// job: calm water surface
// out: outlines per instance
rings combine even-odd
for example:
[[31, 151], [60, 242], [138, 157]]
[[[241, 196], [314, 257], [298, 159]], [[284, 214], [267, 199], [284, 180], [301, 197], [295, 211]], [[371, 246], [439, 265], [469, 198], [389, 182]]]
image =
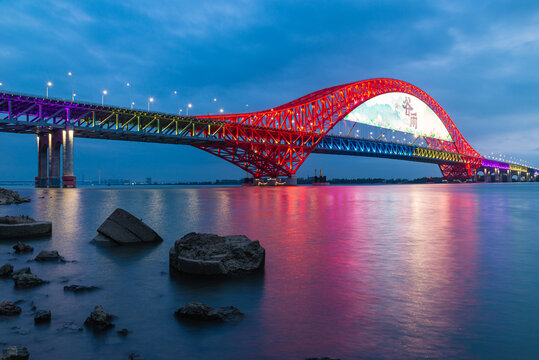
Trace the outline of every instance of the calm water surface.
[[[535, 184], [448, 184], [444, 185], [353, 186], [266, 188], [216, 187], [185, 188], [19, 189], [21, 194], [32, 198], [32, 203], [0, 207], [0, 215], [24, 214], [54, 222], [52, 238], [27, 241], [36, 249], [33, 255], [12, 255], [13, 240], [0, 242], [0, 265], [9, 261], [17, 268], [30, 265], [34, 273], [51, 283], [34, 289], [16, 291], [11, 280], [0, 280], [0, 300], [23, 300], [21, 316], [0, 319], [0, 342], [26, 344], [33, 359], [124, 359], [133, 351], [149, 359], [303, 359], [310, 356], [328, 356], [346, 359], [421, 359], [426, 358], [539, 359], [539, 186]], [[168, 253], [173, 241], [192, 231], [224, 234], [243, 234], [260, 241], [267, 251], [265, 274], [224, 281], [192, 280], [174, 277], [168, 274]], [[166, 240], [160, 245], [141, 249], [127, 248], [102, 249], [89, 243], [102, 221], [119, 206], [142, 218]], [[215, 306], [237, 305], [247, 316], [237, 324], [197, 326], [180, 323], [173, 317], [173, 311], [192, 300]], [[113, 330], [98, 336], [87, 330], [73, 333], [58, 330], [66, 321], [81, 325], [97, 303], [116, 316], [116, 329], [127, 328], [133, 332], [123, 338]], [[67, 259], [77, 261], [64, 264], [26, 263], [41, 249], [56, 249]], [[36, 327], [33, 323], [32, 300], [39, 309], [52, 309], [52, 324]], [[62, 291], [65, 284], [99, 285], [103, 290], [77, 295]]]

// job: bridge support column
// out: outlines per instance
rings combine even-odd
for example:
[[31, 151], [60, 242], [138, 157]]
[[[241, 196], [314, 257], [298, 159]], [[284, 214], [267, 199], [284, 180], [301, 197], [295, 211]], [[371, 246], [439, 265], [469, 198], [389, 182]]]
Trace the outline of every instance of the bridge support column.
[[297, 184], [297, 176], [294, 174], [290, 175], [292, 176], [287, 177], [285, 181], [285, 185], [290, 186], [296, 186]]
[[485, 167], [484, 172], [484, 181], [485, 183], [490, 182], [491, 182], [491, 179], [490, 170], [487, 170]]
[[473, 181], [475, 183], [477, 183], [478, 176], [477, 174], [477, 170], [478, 169], [474, 170]]
[[61, 187], [61, 156], [62, 136], [62, 132], [56, 132], [54, 133], [49, 133], [49, 176], [48, 187]]
[[499, 168], [495, 168], [495, 182], [500, 182], [500, 178], [501, 174], [500, 175], [500, 170]]
[[76, 187], [76, 177], [74, 176], [73, 161], [73, 130], [67, 129], [63, 131], [63, 167], [62, 186], [65, 188], [72, 188]]
[[37, 137], [38, 162], [38, 175], [35, 179], [35, 187], [40, 188], [47, 187], [48, 183], [48, 155], [49, 139], [48, 134], [38, 134]]

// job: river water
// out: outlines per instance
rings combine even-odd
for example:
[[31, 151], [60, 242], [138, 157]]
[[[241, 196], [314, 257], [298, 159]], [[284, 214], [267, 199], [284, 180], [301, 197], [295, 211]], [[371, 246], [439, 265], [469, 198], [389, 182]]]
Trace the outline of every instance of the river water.
[[[32, 359], [127, 359], [129, 353], [138, 353], [146, 359], [302, 359], [312, 356], [327, 356], [345, 359], [473, 359], [539, 358], [539, 185], [521, 184], [466, 184], [253, 188], [231, 187], [166, 187], [50, 189], [16, 189], [32, 199], [31, 203], [0, 207], [0, 215], [24, 214], [53, 222], [53, 237], [26, 241], [35, 248], [34, 255], [13, 255], [11, 248], [13, 241], [0, 241], [0, 265], [10, 261], [16, 269], [30, 265], [34, 274], [51, 282], [35, 289], [14, 289], [12, 280], [0, 279], [0, 300], [23, 300], [21, 316], [0, 319], [0, 343], [21, 343], [29, 349]], [[191, 231], [225, 234], [243, 234], [260, 241], [267, 251], [265, 274], [217, 281], [172, 277], [168, 270], [168, 253], [173, 241]], [[126, 209], [154, 228], [166, 240], [157, 246], [141, 248], [98, 248], [89, 242], [102, 222], [117, 206]], [[247, 315], [238, 324], [198, 325], [179, 323], [172, 314], [181, 306], [195, 300], [214, 306], [235, 305]], [[59, 330], [68, 322], [80, 326], [97, 303], [117, 316], [115, 330], [97, 335], [87, 329], [80, 331]], [[42, 249], [57, 249], [70, 262], [63, 264], [26, 263]], [[52, 309], [51, 325], [33, 326], [32, 301], [40, 309]], [[83, 294], [63, 293], [65, 284], [97, 285], [103, 289]], [[133, 332], [123, 338], [114, 331], [124, 327]]]

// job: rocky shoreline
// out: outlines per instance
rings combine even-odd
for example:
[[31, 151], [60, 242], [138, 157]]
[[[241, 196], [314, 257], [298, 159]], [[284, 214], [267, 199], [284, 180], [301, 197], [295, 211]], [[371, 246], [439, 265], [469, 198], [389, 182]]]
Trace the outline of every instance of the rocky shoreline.
[[19, 204], [24, 203], [32, 201], [28, 198], [23, 197], [16, 192], [14, 191], [3, 188], [0, 188], [0, 205], [4, 205]]
[[[264, 270], [265, 258], [265, 250], [258, 241], [253, 241], [242, 235], [221, 236], [213, 234], [189, 233], [173, 243], [169, 253], [169, 264], [171, 277], [177, 271], [189, 276], [202, 276], [222, 279], [226, 283], [226, 277], [242, 275], [244, 276]], [[162, 241], [161, 237], [141, 220], [122, 209], [116, 209], [98, 229], [99, 241], [91, 241], [100, 245], [105, 241], [117, 245], [143, 245], [149, 243], [158, 243]], [[231, 305], [214, 307], [195, 301], [181, 306], [171, 315], [181, 323], [222, 324], [238, 322], [250, 315]], [[98, 303], [89, 314], [83, 324], [72, 322], [66, 323], [56, 331], [74, 334], [87, 330], [97, 333], [106, 333], [117, 326], [116, 320], [122, 320], [107, 311]], [[8, 263], [0, 266], [0, 278], [12, 280], [15, 288], [25, 289], [50, 285], [51, 279], [42, 279], [38, 275], [34, 274], [29, 266], [16, 269], [12, 264]], [[50, 324], [57, 309], [37, 309], [32, 299], [23, 300], [33, 303], [29, 314], [16, 303], [0, 298], [0, 317], [32, 316], [35, 326]], [[66, 261], [57, 250], [36, 249], [40, 253], [27, 262], [55, 264], [59, 266]], [[6, 344], [0, 359], [28, 359], [31, 355], [25, 345], [15, 344]], [[103, 292], [105, 297], [107, 290], [95, 285], [72, 284], [63, 286], [63, 291], [78, 296], [97, 291]], [[19, 241], [13, 245], [14, 256], [33, 252], [34, 248]], [[116, 332], [121, 337], [129, 336], [131, 329], [122, 328]], [[145, 359], [140, 354], [130, 353], [128, 359]], [[64, 283], [68, 281], [52, 279], [54, 283]], [[19, 335], [27, 334], [28, 330], [20, 329]]]

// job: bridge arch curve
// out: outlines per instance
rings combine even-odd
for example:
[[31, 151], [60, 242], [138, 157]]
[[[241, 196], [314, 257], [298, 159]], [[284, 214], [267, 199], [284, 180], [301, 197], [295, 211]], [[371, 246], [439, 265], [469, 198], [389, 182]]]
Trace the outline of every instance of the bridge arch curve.
[[399, 80], [384, 78], [378, 78], [330, 87], [309, 94], [277, 107], [259, 112], [213, 116], [196, 116], [200, 118], [213, 118], [227, 123], [228, 131], [222, 135], [223, 144], [200, 144], [195, 146], [234, 163], [256, 177], [269, 176], [289, 176], [294, 174], [324, 136], [350, 113], [364, 103], [383, 94], [396, 93], [408, 94], [420, 100], [433, 111], [443, 124], [453, 141], [446, 141], [436, 138], [426, 138], [429, 147], [461, 155], [464, 160], [463, 164], [438, 164], [445, 178], [469, 178], [480, 164], [482, 156], [467, 142], [445, 110], [430, 96], [424, 91], [413, 85]]

